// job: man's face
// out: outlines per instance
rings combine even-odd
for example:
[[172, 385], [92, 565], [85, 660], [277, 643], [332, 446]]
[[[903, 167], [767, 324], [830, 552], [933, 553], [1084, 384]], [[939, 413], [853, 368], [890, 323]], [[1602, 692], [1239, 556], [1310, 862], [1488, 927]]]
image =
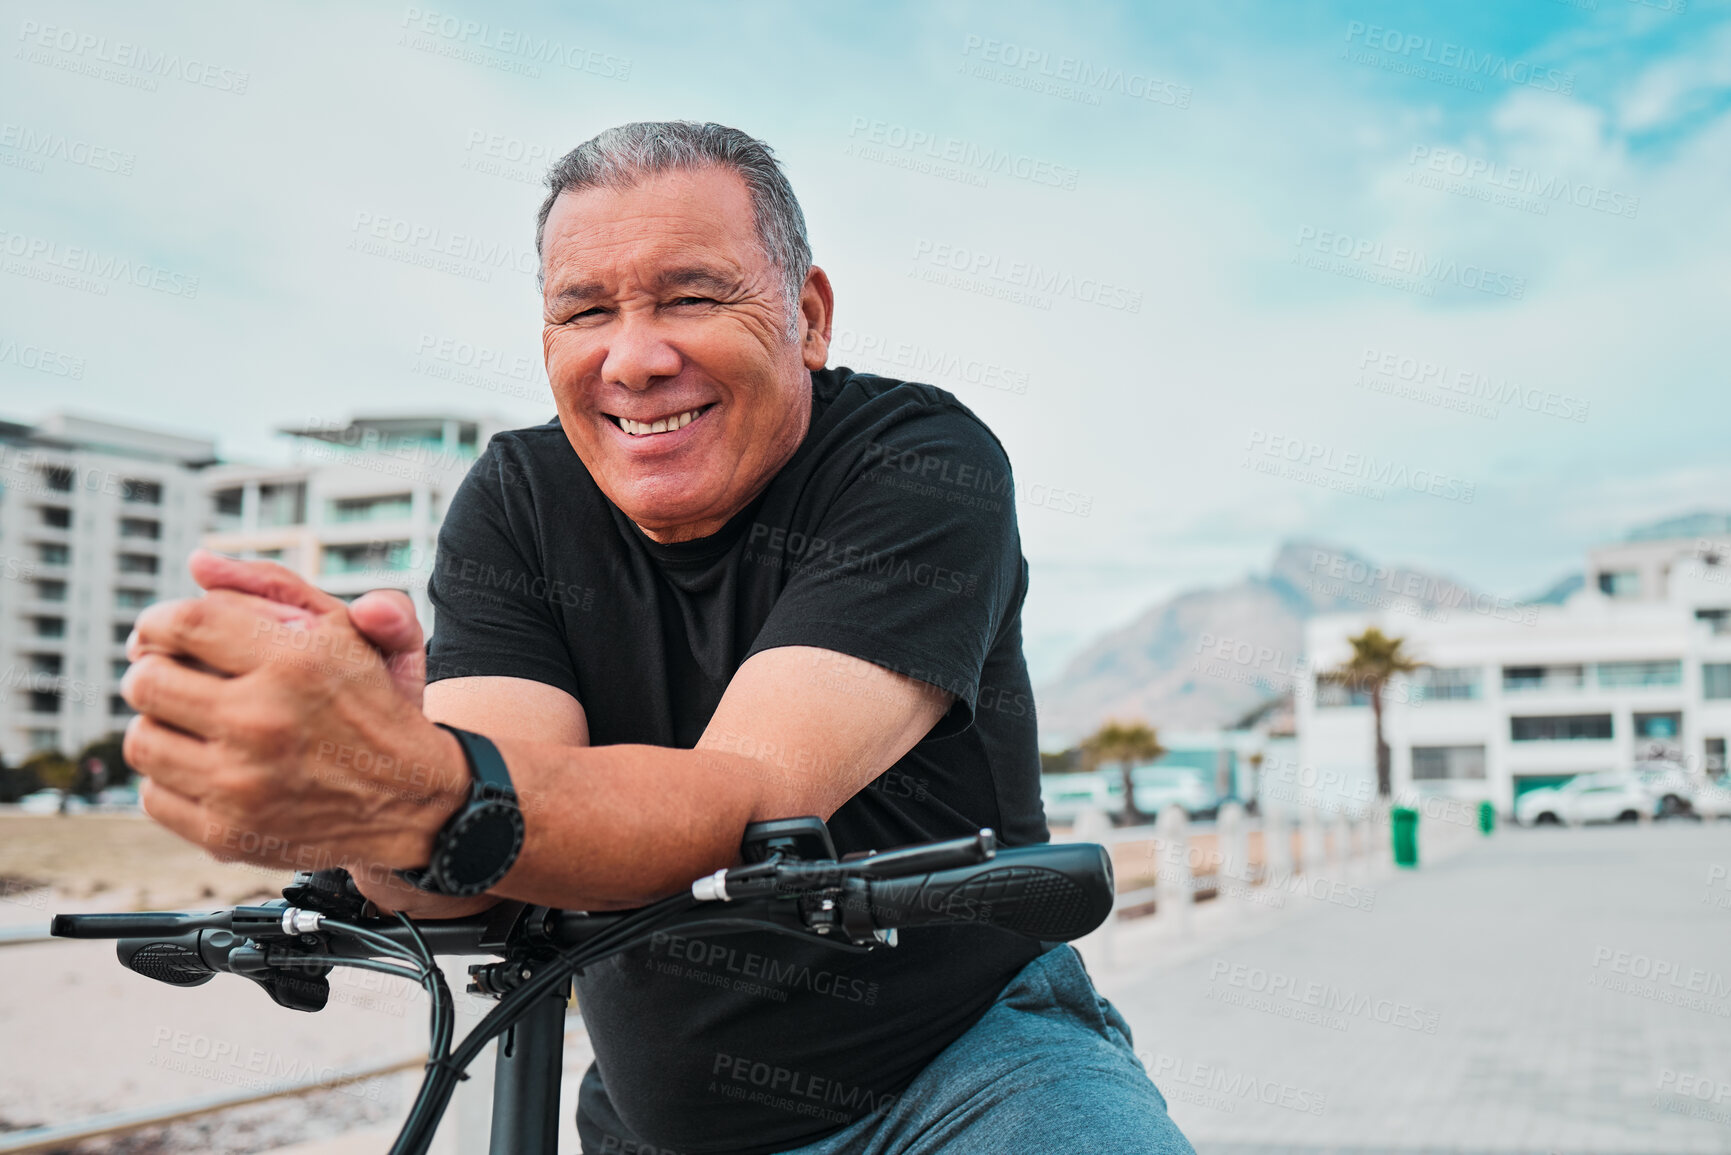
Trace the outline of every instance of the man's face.
[[815, 268], [802, 295], [798, 335], [790, 338], [779, 274], [757, 240], [749, 192], [739, 175], [715, 167], [650, 177], [623, 191], [600, 188], [564, 194], [553, 205], [544, 230], [544, 346], [547, 370], [563, 430], [604, 494], [651, 537], [666, 542], [711, 534], [753, 498], [790, 457], [806, 433], [810, 412], [809, 371], [825, 365], [829, 332], [829, 284]]

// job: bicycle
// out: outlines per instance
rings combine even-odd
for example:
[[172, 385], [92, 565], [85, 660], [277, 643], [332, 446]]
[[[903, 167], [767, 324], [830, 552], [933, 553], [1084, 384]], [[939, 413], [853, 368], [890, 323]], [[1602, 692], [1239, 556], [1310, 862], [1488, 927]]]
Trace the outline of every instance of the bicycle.
[[[826, 941], [843, 952], [893, 948], [899, 929], [973, 923], [1048, 942], [1071, 941], [1097, 928], [1110, 914], [1113, 902], [1112, 862], [1104, 847], [1087, 842], [999, 849], [990, 828], [966, 837], [838, 857], [824, 821], [807, 817], [753, 823], [744, 834], [741, 865], [698, 878], [686, 892], [634, 910], [591, 914], [507, 901], [469, 918], [428, 921], [379, 917], [343, 869], [297, 873], [279, 900], [206, 912], [64, 914], [53, 917], [53, 936], [117, 940], [117, 956], [128, 969], [174, 986], [198, 986], [225, 972], [249, 977], [279, 1006], [312, 1013], [325, 1008], [331, 969], [344, 965], [399, 975], [427, 988], [430, 1001], [429, 1056], [423, 1081], [390, 1155], [425, 1155], [458, 1081], [488, 1041], [510, 1032], [497, 1051], [489, 1155], [548, 1155], [556, 1149], [564, 1025], [572, 973], [665, 932], [767, 930]], [[470, 990], [498, 1003], [453, 1051], [453, 1002], [435, 955], [498, 955], [498, 961], [469, 965]]]

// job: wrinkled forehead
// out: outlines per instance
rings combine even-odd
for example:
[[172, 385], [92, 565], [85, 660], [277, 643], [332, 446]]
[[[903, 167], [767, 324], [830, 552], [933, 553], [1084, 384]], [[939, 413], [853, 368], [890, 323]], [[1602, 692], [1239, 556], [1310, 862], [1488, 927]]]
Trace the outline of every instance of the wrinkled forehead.
[[758, 239], [750, 194], [738, 174], [715, 168], [653, 174], [624, 187], [593, 187], [561, 194], [551, 207], [543, 234], [543, 271], [549, 291], [559, 287], [558, 282], [639, 279], [673, 267], [710, 266], [748, 277], [769, 261]]

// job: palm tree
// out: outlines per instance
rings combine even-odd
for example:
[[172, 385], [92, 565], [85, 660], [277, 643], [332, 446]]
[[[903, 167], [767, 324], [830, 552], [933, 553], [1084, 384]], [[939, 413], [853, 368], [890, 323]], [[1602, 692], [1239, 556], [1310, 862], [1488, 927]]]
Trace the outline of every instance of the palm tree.
[[1156, 730], [1141, 721], [1125, 723], [1110, 720], [1083, 742], [1084, 760], [1091, 770], [1104, 763], [1117, 762], [1121, 768], [1124, 800], [1123, 820], [1126, 825], [1136, 825], [1146, 817], [1135, 807], [1133, 769], [1136, 763], [1155, 760], [1167, 752], [1158, 739]]
[[1369, 696], [1373, 718], [1378, 796], [1385, 799], [1392, 795], [1390, 751], [1383, 735], [1383, 692], [1392, 676], [1414, 672], [1424, 664], [1403, 650], [1405, 638], [1385, 636], [1378, 627], [1370, 626], [1360, 635], [1347, 639], [1353, 650], [1352, 656], [1344, 663], [1319, 675], [1321, 681], [1365, 693]]

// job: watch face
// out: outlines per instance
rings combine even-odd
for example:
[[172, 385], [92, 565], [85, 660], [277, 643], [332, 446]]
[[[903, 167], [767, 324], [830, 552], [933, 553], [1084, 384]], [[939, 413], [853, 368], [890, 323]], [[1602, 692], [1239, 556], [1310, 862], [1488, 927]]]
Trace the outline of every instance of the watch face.
[[480, 804], [463, 814], [449, 832], [437, 861], [438, 871], [444, 889], [451, 893], [477, 893], [498, 882], [508, 871], [519, 853], [524, 837], [524, 825], [521, 812], [514, 802], [494, 801]]

